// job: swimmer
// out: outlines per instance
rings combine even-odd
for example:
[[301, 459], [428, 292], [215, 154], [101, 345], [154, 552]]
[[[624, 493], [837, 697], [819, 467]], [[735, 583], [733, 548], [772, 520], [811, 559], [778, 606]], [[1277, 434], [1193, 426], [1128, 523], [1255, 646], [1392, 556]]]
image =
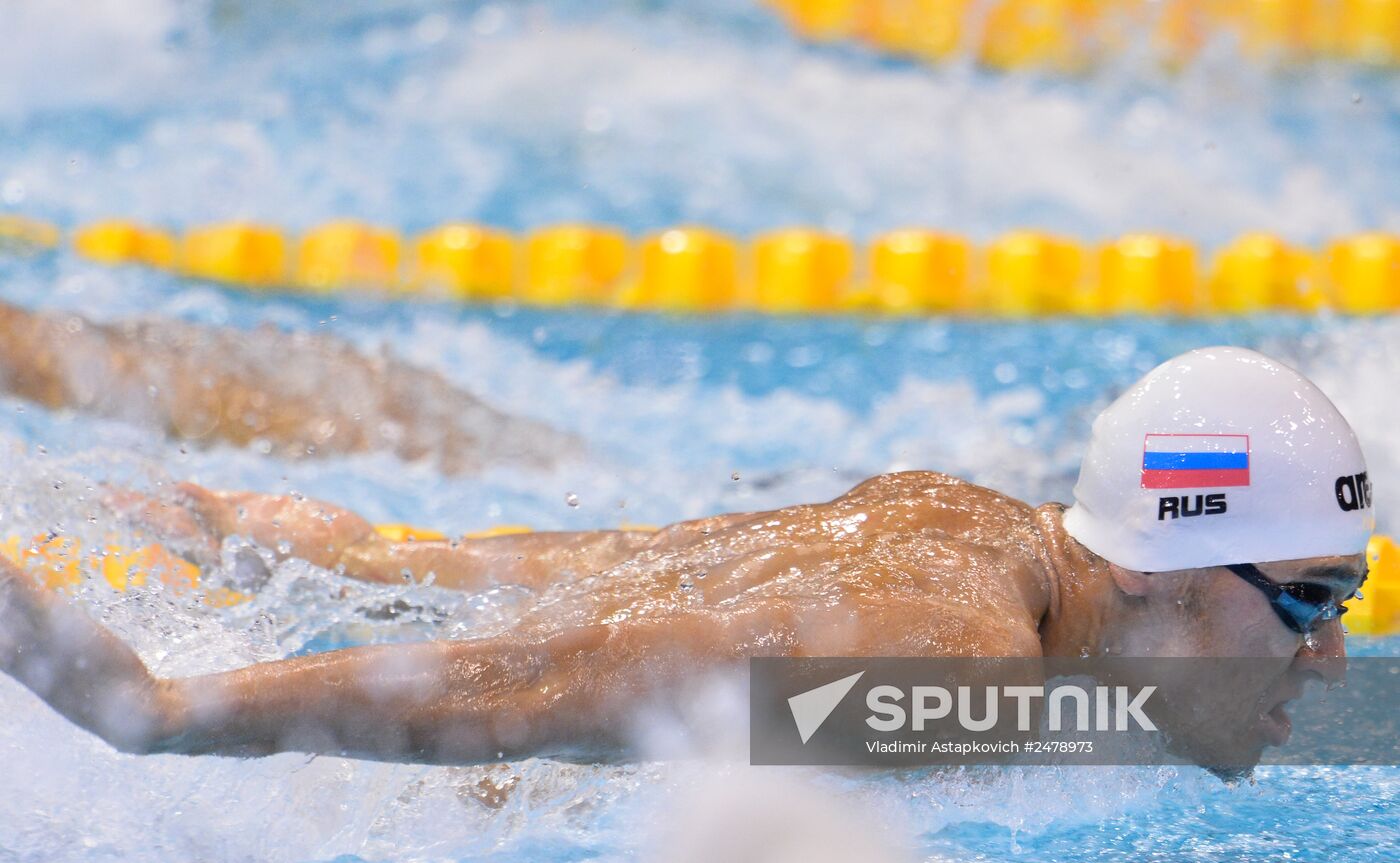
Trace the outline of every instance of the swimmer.
[[1304, 677], [1331, 679], [1345, 650], [1339, 615], [1366, 575], [1364, 549], [1374, 526], [1362, 454], [1349, 425], [1320, 391], [1295, 371], [1250, 350], [1213, 347], [1187, 353], [1154, 369], [1097, 417], [1072, 503], [1034, 507], [941, 473], [904, 472], [872, 478], [831, 502], [688, 521], [656, 532], [533, 533], [448, 543], [392, 544], [349, 511], [309, 501], [187, 488], [188, 506], [153, 519], [211, 542], [232, 533], [361, 579], [394, 582], [403, 570], [469, 592], [508, 582], [534, 586], [539, 600], [511, 632], [479, 639], [351, 648], [185, 679], [157, 679], [120, 640], [8, 563], [0, 573], [0, 667], [73, 721], [127, 752], [247, 755], [292, 751], [455, 765], [531, 756], [601, 760], [627, 751], [631, 712], [640, 704], [666, 704], [699, 675], [737, 667], [753, 656], [1244, 656], [1268, 658], [1278, 673], [1231, 698], [1256, 710], [1258, 749], [1277, 739], [1287, 721], [1281, 706]]
[[284, 333], [268, 327], [247, 331], [199, 326], [166, 320], [100, 325], [69, 313], [34, 313], [0, 302], [0, 390], [51, 408], [69, 408], [158, 427], [175, 438], [198, 442], [224, 441], [241, 447], [263, 442], [281, 458], [299, 458], [385, 450], [407, 460], [431, 459], [442, 472], [457, 475], [498, 461], [547, 465], [577, 448], [576, 442], [537, 423], [503, 415], [434, 373], [386, 357], [368, 358], [339, 341], [317, 336]]

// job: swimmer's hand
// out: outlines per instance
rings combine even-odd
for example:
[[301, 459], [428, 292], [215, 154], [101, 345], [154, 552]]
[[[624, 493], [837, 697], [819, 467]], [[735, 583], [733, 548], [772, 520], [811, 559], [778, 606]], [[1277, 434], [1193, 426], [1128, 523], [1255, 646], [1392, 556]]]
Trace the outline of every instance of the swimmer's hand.
[[297, 496], [278, 496], [246, 492], [214, 491], [192, 483], [179, 483], [170, 497], [160, 498], [126, 490], [109, 492], [106, 499], [111, 508], [159, 536], [195, 562], [216, 562], [224, 537], [239, 536], [275, 553], [279, 559], [295, 557], [327, 569], [334, 569], [352, 548], [377, 542], [378, 536], [369, 522], [345, 508]]
[[160, 496], [124, 488], [105, 488], [102, 501], [108, 509], [141, 531], [149, 533], [166, 544], [175, 552], [197, 564], [208, 565], [217, 562], [221, 539], [204, 521], [192, 500], [182, 491]]
[[402, 583], [406, 578], [421, 581], [431, 577], [436, 586], [475, 591], [506, 583], [537, 587], [580, 575], [598, 573], [625, 560], [642, 549], [681, 544], [735, 522], [750, 520], [750, 514], [733, 514], [674, 525], [663, 532], [616, 530], [576, 532], [541, 532], [467, 540], [394, 542], [380, 535], [368, 521], [343, 507], [294, 495], [282, 496], [211, 490], [192, 483], [182, 483], [161, 497], [125, 490], [107, 490], [108, 507], [167, 544], [171, 550], [202, 566], [218, 566], [224, 538], [237, 536], [272, 552], [278, 559], [297, 558], [356, 579], [379, 583]]
[[173, 692], [168, 684], [153, 678], [135, 652], [60, 594], [41, 590], [27, 572], [0, 556], [0, 669], [34, 692], [62, 715], [123, 751], [144, 752], [169, 733], [164, 720], [171, 715], [170, 700]]

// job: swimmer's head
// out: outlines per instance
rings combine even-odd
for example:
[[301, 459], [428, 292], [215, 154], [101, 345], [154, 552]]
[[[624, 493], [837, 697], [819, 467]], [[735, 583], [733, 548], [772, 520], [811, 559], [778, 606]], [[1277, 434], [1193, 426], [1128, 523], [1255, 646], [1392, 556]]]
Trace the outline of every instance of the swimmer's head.
[[[1366, 570], [1364, 552], [1375, 522], [1363, 455], [1351, 427], [1321, 391], [1295, 370], [1253, 351], [1220, 346], [1190, 351], [1155, 368], [1098, 416], [1063, 528], [1088, 550], [1107, 561], [1115, 583], [1113, 652], [1136, 656], [1256, 657], [1245, 677], [1186, 681], [1190, 696], [1170, 701], [1185, 717], [1164, 716], [1162, 726], [1186, 729], [1174, 738], [1177, 750], [1204, 765], [1252, 766], [1266, 745], [1282, 745], [1289, 733], [1285, 705], [1310, 677], [1334, 680], [1344, 666], [1339, 604], [1354, 592]], [[1189, 711], [1206, 712], [1211, 722], [1194, 721]]]
[[1365, 461], [1352, 429], [1329, 399], [1299, 372], [1256, 352], [1234, 347], [1212, 347], [1187, 352], [1153, 369], [1097, 417], [1064, 525], [1067, 532], [1095, 554], [1127, 570], [1154, 572], [1362, 554], [1375, 525]]

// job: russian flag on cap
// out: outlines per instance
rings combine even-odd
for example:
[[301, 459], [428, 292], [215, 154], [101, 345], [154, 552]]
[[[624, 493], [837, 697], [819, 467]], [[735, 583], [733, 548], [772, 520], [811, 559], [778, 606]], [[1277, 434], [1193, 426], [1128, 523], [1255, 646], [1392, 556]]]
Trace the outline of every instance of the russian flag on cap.
[[1249, 470], [1249, 437], [1241, 434], [1190, 434], [1148, 433], [1145, 438], [1142, 471], [1141, 487], [1157, 489], [1190, 489], [1246, 486], [1250, 485]]

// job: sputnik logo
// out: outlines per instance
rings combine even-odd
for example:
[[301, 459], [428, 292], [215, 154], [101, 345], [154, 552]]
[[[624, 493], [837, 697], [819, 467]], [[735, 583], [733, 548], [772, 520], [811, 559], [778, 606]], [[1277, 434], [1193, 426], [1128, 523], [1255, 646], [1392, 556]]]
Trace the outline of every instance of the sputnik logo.
[[866, 672], [862, 671], [788, 698], [789, 705], [803, 745], [805, 745]]

